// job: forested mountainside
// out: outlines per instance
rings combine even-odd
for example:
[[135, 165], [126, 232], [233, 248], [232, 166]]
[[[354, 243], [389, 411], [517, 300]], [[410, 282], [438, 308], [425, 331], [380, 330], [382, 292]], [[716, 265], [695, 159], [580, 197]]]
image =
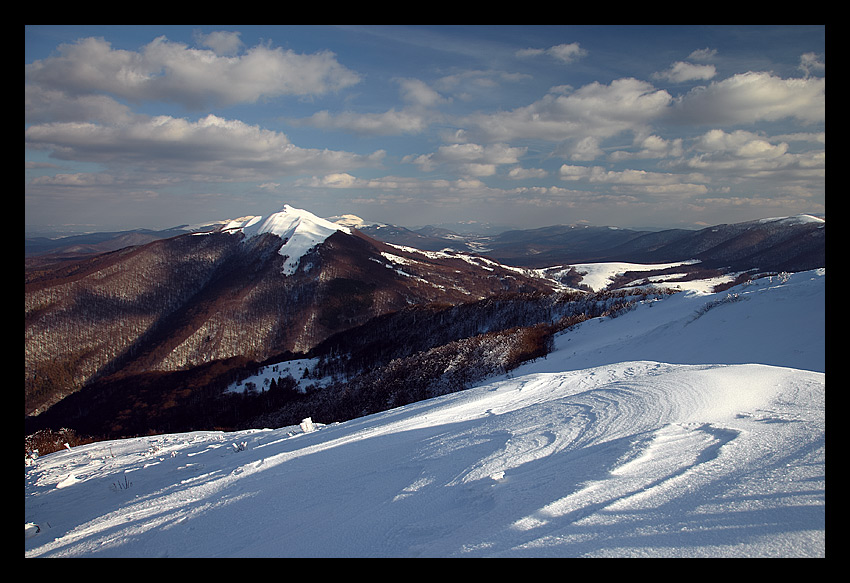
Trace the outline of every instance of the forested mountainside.
[[[278, 427], [298, 422], [307, 416], [340, 421], [465, 388], [487, 376], [506, 372], [530, 360], [546, 357], [555, 334], [594, 316], [619, 314], [653, 293], [664, 295], [669, 291], [512, 293], [460, 304], [435, 303], [410, 306], [332, 335], [305, 354], [284, 353], [260, 362], [239, 356], [177, 371], [124, 372], [95, 380], [37, 416], [28, 418], [28, 434], [43, 429], [69, 428], [81, 435], [111, 437], [215, 428], [231, 430], [259, 426]], [[273, 382], [255, 391], [226, 391], [262, 370], [281, 371], [271, 375]], [[309, 379], [293, 379], [287, 365], [295, 359], [310, 361]]]
[[259, 362], [286, 352], [305, 352], [332, 334], [409, 305], [436, 302], [460, 303], [504, 292], [550, 291], [552, 282], [492, 263], [444, 253], [431, 255], [389, 246], [356, 232], [336, 232], [300, 258], [298, 269], [290, 275], [283, 274], [282, 238], [268, 233], [248, 238], [240, 232], [184, 235], [80, 259], [57, 260], [27, 259], [25, 294], [25, 414], [39, 413], [93, 381], [142, 373], [181, 371], [233, 358]]

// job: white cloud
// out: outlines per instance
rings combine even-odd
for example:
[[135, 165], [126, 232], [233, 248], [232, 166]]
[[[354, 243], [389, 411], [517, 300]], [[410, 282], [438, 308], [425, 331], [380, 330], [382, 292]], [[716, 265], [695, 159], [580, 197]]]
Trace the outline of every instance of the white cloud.
[[703, 175], [695, 172], [684, 174], [653, 172], [643, 170], [631, 169], [620, 171], [607, 170], [599, 166], [580, 166], [565, 164], [559, 170], [560, 177], [566, 181], [605, 184], [612, 192], [645, 196], [656, 196], [667, 197], [672, 196], [685, 197], [705, 194], [709, 191], [705, 183], [709, 180]]
[[807, 192], [814, 193], [823, 188], [825, 176], [825, 150], [811, 150], [798, 153], [792, 153], [787, 142], [775, 139], [771, 140], [760, 134], [741, 130], [727, 132], [718, 128], [707, 132], [695, 140], [687, 156], [666, 163], [667, 168], [682, 171], [695, 171], [720, 178], [729, 184], [740, 183], [746, 180], [772, 180], [776, 191], [787, 191], [791, 188], [801, 189], [804, 184]]
[[487, 140], [506, 141], [517, 139], [536, 139], [561, 142], [568, 139], [592, 137], [599, 140], [616, 135], [622, 132], [639, 130], [663, 114], [674, 98], [665, 91], [654, 88], [650, 83], [632, 78], [613, 80], [610, 84], [590, 83], [567, 95], [548, 94], [542, 99], [528, 106], [509, 111], [490, 114], [474, 114], [464, 119], [468, 132], [476, 132]]
[[815, 53], [810, 52], [804, 54], [801, 56], [799, 68], [803, 71], [806, 77], [816, 73], [820, 73], [825, 71], [825, 63], [819, 61], [819, 56]]
[[237, 54], [243, 45], [240, 38], [241, 33], [237, 32], [221, 31], [216, 31], [208, 34], [197, 34], [195, 37], [197, 42], [203, 46], [210, 48], [218, 55], [225, 55], [229, 56]]
[[160, 116], [129, 124], [110, 126], [81, 122], [72, 122], [35, 125], [24, 130], [27, 147], [52, 150], [56, 158], [109, 164], [126, 169], [133, 168], [149, 172], [176, 172], [209, 180], [257, 178], [264, 175], [297, 174], [323, 169], [338, 170], [376, 164], [384, 154], [381, 150], [367, 157], [340, 151], [298, 148], [291, 143], [285, 134], [212, 115], [194, 121], [166, 116]]
[[683, 141], [681, 138], [665, 139], [655, 134], [643, 136], [637, 136], [633, 144], [634, 150], [630, 151], [618, 150], [611, 153], [607, 158], [614, 162], [619, 162], [628, 160], [647, 159], [659, 159], [674, 156], [681, 156], [683, 152]]
[[550, 47], [546, 49], [537, 49], [533, 48], [523, 49], [516, 52], [517, 56], [524, 57], [531, 57], [545, 54], [567, 64], [572, 63], [583, 57], [587, 56], [588, 52], [580, 47], [579, 43], [570, 43], [568, 44], [562, 44]]
[[58, 90], [44, 90], [30, 84], [25, 84], [25, 121], [29, 123], [80, 121], [100, 122], [109, 124], [126, 123], [132, 120], [134, 116], [130, 108], [105, 95], [70, 95]]
[[642, 170], [629, 169], [621, 171], [611, 171], [599, 166], [580, 166], [565, 164], [560, 167], [559, 173], [562, 179], [572, 181], [584, 181], [611, 184], [657, 186], [663, 185], [680, 184], [687, 181], [692, 182], [702, 182], [706, 180], [703, 176], [696, 174], [683, 175], [679, 174], [653, 172]]
[[463, 176], [493, 176], [496, 172], [499, 165], [516, 164], [528, 149], [524, 147], [511, 147], [502, 143], [483, 146], [478, 144], [468, 143], [460, 143], [441, 146], [436, 152], [415, 157], [412, 161], [427, 172], [437, 166], [443, 165], [453, 168]]
[[38, 185], [87, 187], [94, 186], [112, 185], [116, 182], [115, 177], [106, 174], [98, 173], [76, 173], [70, 174], [66, 173], [62, 173], [51, 176], [42, 176], [34, 178], [32, 183]]
[[766, 72], [748, 72], [693, 89], [677, 101], [675, 119], [681, 122], [712, 124], [754, 123], [761, 121], [774, 121], [786, 118], [795, 118], [805, 123], [825, 122], [825, 78], [799, 78], [783, 79]]
[[567, 147], [561, 151], [566, 151], [566, 155], [569, 159], [577, 161], [592, 161], [603, 155], [604, 153], [600, 146], [599, 141], [596, 137], [588, 136], [577, 140], [571, 141]]
[[346, 173], [332, 173], [320, 178], [316, 184], [314, 185], [332, 188], [352, 188], [357, 184], [357, 180], [353, 175]]
[[677, 83], [699, 80], [708, 80], [712, 78], [716, 75], [716, 69], [714, 65], [700, 65], [684, 62], [675, 62], [668, 70], [654, 74], [654, 78], [665, 79]]
[[291, 121], [296, 125], [307, 125], [319, 128], [337, 130], [366, 135], [378, 135], [385, 136], [420, 133], [427, 129], [429, 122], [429, 117], [421, 112], [408, 110], [399, 110], [392, 109], [381, 113], [366, 113], [344, 112], [334, 115], [325, 110], [317, 112], [308, 118]]
[[418, 134], [425, 131], [434, 118], [434, 114], [429, 111], [431, 108], [449, 101], [422, 81], [415, 79], [399, 79], [401, 99], [410, 105], [400, 111], [394, 108], [380, 113], [360, 113], [349, 111], [333, 114], [326, 110], [316, 112], [308, 118], [297, 120], [291, 120], [294, 125], [307, 125], [319, 128], [344, 131], [364, 135], [388, 136], [410, 134]]
[[[312, 54], [301, 54], [259, 45], [238, 56], [223, 56], [212, 50], [195, 49], [159, 36], [139, 51], [116, 50], [104, 39], [88, 38], [58, 47], [58, 54], [25, 66], [26, 81], [47, 89], [59, 90], [72, 95], [107, 93], [130, 101], [153, 100], [179, 103], [194, 109], [208, 104], [227, 105], [238, 103], [252, 103], [263, 97], [319, 95], [354, 85], [360, 81], [360, 76], [338, 63], [333, 53], [325, 51]], [[234, 41], [220, 37], [216, 42], [220, 51], [224, 40]]]
[[447, 102], [447, 100], [436, 91], [422, 81], [417, 79], [400, 79], [399, 82], [401, 89], [401, 96], [404, 101], [414, 106], [430, 108]]
[[728, 154], [736, 158], [748, 159], [759, 158], [774, 158], [784, 155], [788, 149], [787, 143], [773, 144], [759, 135], [747, 131], [739, 130], [728, 133], [719, 129], [714, 129], [704, 134], [695, 142], [694, 149], [701, 152]]
[[518, 180], [525, 179], [545, 178], [549, 173], [546, 170], [538, 168], [526, 168], [516, 167], [511, 169], [508, 173], [509, 178]]
[[712, 59], [716, 56], [718, 50], [714, 49], [705, 48], [693, 51], [688, 57], [688, 59], [696, 61], [704, 61]]

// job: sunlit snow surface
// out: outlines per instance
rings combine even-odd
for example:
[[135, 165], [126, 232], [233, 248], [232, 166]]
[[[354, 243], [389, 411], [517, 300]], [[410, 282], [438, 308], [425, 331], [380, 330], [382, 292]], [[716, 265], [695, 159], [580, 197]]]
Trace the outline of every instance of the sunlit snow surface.
[[265, 233], [277, 234], [284, 242], [279, 253], [287, 258], [283, 270], [286, 275], [292, 275], [297, 269], [303, 256], [338, 230], [350, 234], [349, 228], [318, 217], [307, 211], [285, 205], [281, 211], [272, 214], [265, 218], [258, 216], [249, 216], [231, 220], [223, 226], [222, 230], [231, 232], [242, 231], [248, 238]]
[[25, 468], [25, 556], [162, 557], [652, 557], [825, 556], [825, 270], [763, 280], [716, 295], [687, 292], [643, 305], [617, 318], [592, 319], [557, 339], [555, 353], [476, 388], [336, 425], [314, 418], [317, 430], [304, 433], [300, 427], [232, 433], [198, 432], [98, 443], [44, 456]]

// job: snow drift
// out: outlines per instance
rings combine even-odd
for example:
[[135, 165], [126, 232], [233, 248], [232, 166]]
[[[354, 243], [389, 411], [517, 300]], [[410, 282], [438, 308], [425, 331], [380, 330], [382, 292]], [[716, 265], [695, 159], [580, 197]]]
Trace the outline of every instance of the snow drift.
[[590, 320], [559, 337], [553, 354], [472, 389], [336, 425], [310, 419], [308, 433], [300, 427], [232, 433], [196, 432], [97, 443], [43, 456], [25, 468], [25, 557], [647, 557], [825, 557], [825, 465], [824, 270], [762, 280], [718, 294], [686, 292], [643, 305], [619, 317]]

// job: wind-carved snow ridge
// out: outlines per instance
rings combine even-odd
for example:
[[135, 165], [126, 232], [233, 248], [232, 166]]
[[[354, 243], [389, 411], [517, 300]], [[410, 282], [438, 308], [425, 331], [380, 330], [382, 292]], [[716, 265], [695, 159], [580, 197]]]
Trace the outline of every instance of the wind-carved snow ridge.
[[303, 256], [314, 247], [322, 243], [330, 236], [338, 231], [350, 234], [351, 230], [347, 227], [336, 224], [304, 210], [295, 208], [287, 204], [282, 210], [269, 216], [263, 222], [262, 217], [244, 217], [228, 223], [229, 230], [241, 230], [248, 238], [265, 233], [277, 234], [284, 242], [278, 253], [286, 257], [283, 271], [287, 275], [292, 275], [297, 269]]

